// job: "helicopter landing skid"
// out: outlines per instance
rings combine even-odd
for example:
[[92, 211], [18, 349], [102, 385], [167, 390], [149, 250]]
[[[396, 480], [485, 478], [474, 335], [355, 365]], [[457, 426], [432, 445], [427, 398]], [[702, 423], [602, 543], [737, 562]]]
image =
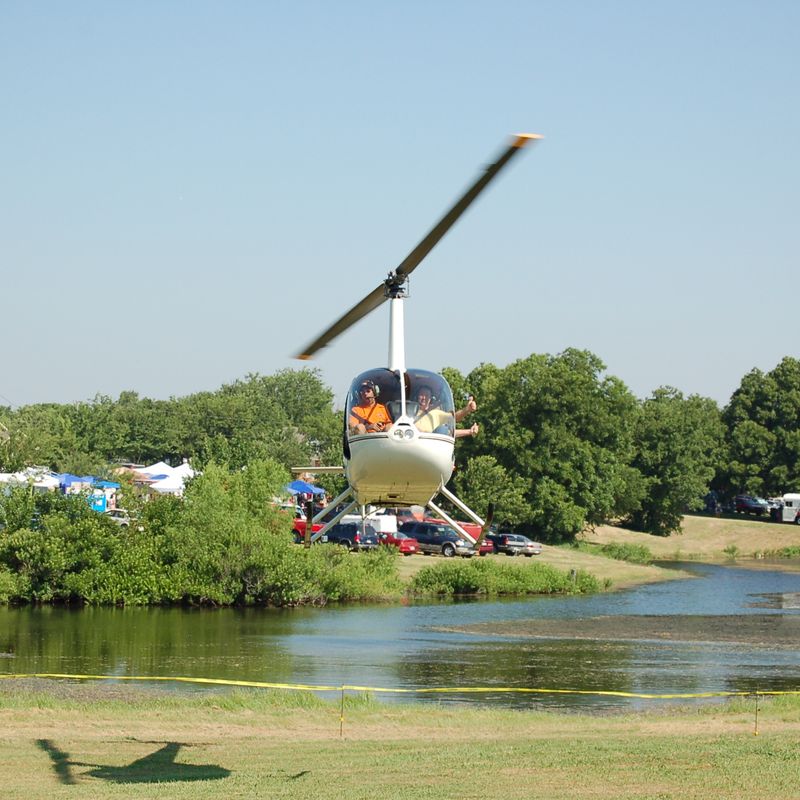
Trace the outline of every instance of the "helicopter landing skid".
[[491, 502], [488, 507], [486, 520], [482, 519], [454, 494], [442, 485], [437, 494], [441, 494], [474, 522], [482, 528], [477, 538], [474, 537], [431, 500], [427, 503], [427, 507], [457, 533], [473, 545], [476, 551], [479, 549], [492, 522], [494, 511], [494, 506]]

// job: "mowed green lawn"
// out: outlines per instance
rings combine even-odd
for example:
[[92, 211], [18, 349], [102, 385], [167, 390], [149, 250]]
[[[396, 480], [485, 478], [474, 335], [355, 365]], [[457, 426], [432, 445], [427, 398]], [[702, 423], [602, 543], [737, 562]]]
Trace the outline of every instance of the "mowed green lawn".
[[55, 682], [36, 682], [35, 688], [18, 687], [7, 680], [0, 694], [0, 795], [7, 800], [35, 800], [39, 798], [291, 798], [380, 800], [384, 798], [448, 798], [492, 800], [580, 798], [764, 798], [800, 798], [800, 702], [793, 696], [759, 701], [759, 735], [755, 736], [755, 700], [743, 699], [720, 705], [690, 705], [626, 715], [594, 716], [535, 711], [513, 711], [430, 705], [384, 705], [359, 696], [347, 699], [342, 720], [338, 703], [326, 703], [309, 694], [252, 692], [174, 697], [162, 691], [126, 691], [108, 700], [109, 687], [92, 685], [65, 693]]

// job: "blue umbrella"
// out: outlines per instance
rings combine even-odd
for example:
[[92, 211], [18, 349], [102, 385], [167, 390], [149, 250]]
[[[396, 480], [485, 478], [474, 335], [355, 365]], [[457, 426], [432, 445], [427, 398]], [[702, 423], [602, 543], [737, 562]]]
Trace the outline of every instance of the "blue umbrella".
[[312, 494], [317, 495], [325, 493], [325, 490], [315, 486], [307, 482], [298, 479], [288, 484], [286, 488], [290, 493], [295, 494], [301, 493], [304, 494]]

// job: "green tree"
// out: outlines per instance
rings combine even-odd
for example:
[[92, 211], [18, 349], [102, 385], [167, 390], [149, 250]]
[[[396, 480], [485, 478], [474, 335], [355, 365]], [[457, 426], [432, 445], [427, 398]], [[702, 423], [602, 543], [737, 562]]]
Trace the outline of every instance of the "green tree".
[[633, 433], [637, 412], [637, 401], [618, 378], [603, 375], [606, 366], [590, 352], [570, 349], [557, 356], [532, 355], [503, 369], [483, 363], [467, 377], [467, 388], [480, 404], [474, 418], [481, 426], [481, 436], [458, 444], [464, 458], [490, 454], [507, 473], [518, 478], [528, 504], [522, 519], [523, 526], [550, 540], [569, 540], [587, 524], [597, 524], [636, 505], [642, 493], [639, 475], [628, 466], [633, 453]]
[[4, 471], [17, 471], [29, 466], [42, 466], [58, 469], [76, 448], [76, 443], [69, 419], [62, 407], [55, 404], [40, 404], [22, 407], [6, 416], [0, 438], [0, 468]]
[[695, 395], [686, 398], [676, 389], [664, 387], [657, 390], [642, 405], [636, 428], [636, 452], [632, 465], [644, 477], [645, 493], [639, 507], [628, 515], [627, 523], [636, 530], [663, 535], [679, 530], [684, 510], [699, 508], [719, 465], [724, 449], [724, 426], [715, 401]]
[[512, 475], [491, 456], [485, 455], [471, 458], [464, 469], [457, 472], [455, 479], [456, 491], [461, 500], [481, 515], [486, 515], [490, 502], [495, 506], [495, 518], [497, 522], [515, 525], [523, 521], [528, 509], [525, 494], [525, 482], [522, 478]]
[[730, 493], [741, 492], [771, 495], [800, 490], [800, 360], [786, 356], [774, 369], [766, 374], [756, 369], [745, 375], [723, 412], [723, 418], [727, 427], [728, 465], [722, 470], [718, 484]]
[[169, 527], [167, 533], [171, 555], [175, 598], [198, 603], [231, 604], [263, 599], [266, 584], [270, 581], [271, 566], [292, 546], [289, 534], [291, 519], [272, 505], [272, 499], [288, 480], [288, 473], [274, 462], [252, 462], [246, 469], [231, 471], [210, 461], [186, 490], [179, 526]]

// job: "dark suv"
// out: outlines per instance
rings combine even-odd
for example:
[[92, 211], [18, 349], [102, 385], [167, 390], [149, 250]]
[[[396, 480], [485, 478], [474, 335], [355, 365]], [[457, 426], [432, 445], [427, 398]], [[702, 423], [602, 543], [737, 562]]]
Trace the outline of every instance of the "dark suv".
[[399, 531], [412, 537], [418, 541], [421, 552], [428, 554], [440, 554], [446, 557], [453, 557], [457, 555], [468, 558], [475, 554], [473, 547], [446, 525], [429, 522], [405, 522], [398, 527]]
[[363, 530], [355, 523], [338, 523], [329, 530], [323, 540], [329, 543], [345, 546], [350, 550], [373, 550], [379, 546], [379, 539], [373, 528], [369, 525], [364, 526]]
[[761, 498], [747, 495], [737, 495], [734, 500], [734, 512], [739, 513], [755, 514], [759, 516], [764, 515], [769, 513], [769, 505], [766, 500]]

